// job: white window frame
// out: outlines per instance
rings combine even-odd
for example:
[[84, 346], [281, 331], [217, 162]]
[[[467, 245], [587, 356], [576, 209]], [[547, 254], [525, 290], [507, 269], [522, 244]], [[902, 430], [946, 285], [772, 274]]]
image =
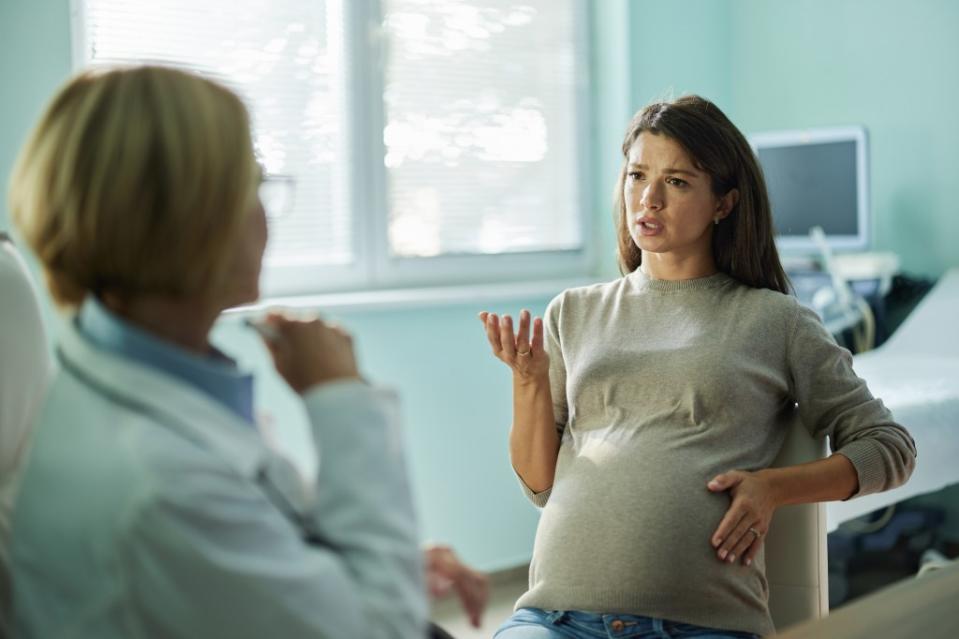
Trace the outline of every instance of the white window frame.
[[[581, 278], [590, 273], [595, 263], [592, 216], [593, 188], [590, 162], [593, 152], [589, 136], [591, 119], [589, 62], [591, 47], [589, 28], [591, 19], [588, 0], [574, 0], [576, 15], [575, 67], [576, 148], [582, 150], [575, 159], [578, 222], [581, 243], [578, 249], [507, 253], [495, 255], [443, 255], [431, 257], [396, 257], [389, 255], [387, 193], [388, 178], [382, 133], [385, 123], [382, 15], [381, 0], [339, 0], [344, 22], [344, 66], [349, 69], [368, 69], [367, 73], [344, 73], [345, 146], [343, 154], [345, 205], [352, 217], [354, 263], [346, 265], [310, 265], [292, 266], [264, 265], [260, 288], [264, 298], [291, 298], [351, 292], [366, 293], [387, 290], [502, 284]], [[70, 0], [73, 62], [75, 72], [89, 65], [87, 51], [84, 0]], [[349, 168], [370, 167], [370, 175]]]

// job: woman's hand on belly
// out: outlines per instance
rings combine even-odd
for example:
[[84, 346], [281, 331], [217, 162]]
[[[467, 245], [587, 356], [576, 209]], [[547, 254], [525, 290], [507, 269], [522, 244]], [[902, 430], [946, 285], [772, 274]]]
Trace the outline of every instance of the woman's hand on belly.
[[731, 499], [730, 506], [711, 539], [711, 544], [717, 551], [719, 560], [734, 563], [738, 557], [746, 566], [750, 564], [761, 547], [775, 510], [778, 506], [772, 487], [760, 473], [736, 470], [717, 475], [706, 485], [711, 492], [728, 492]]

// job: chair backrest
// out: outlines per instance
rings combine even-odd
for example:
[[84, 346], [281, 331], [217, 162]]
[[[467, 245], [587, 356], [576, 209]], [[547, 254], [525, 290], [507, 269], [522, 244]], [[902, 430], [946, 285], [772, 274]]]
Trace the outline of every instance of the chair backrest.
[[[824, 617], [828, 612], [828, 577], [825, 503], [785, 506], [776, 511], [765, 541], [765, 556], [766, 572], [769, 588], [769, 607], [775, 627], [779, 631], [794, 624]], [[824, 457], [826, 453], [826, 441], [813, 439], [799, 419], [795, 419], [781, 451], [773, 463], [774, 468], [803, 463]]]

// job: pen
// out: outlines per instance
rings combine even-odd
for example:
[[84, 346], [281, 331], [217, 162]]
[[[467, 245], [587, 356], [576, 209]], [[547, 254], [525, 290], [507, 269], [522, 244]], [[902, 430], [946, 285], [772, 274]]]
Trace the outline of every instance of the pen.
[[280, 336], [276, 329], [270, 325], [264, 322], [255, 320], [248, 317], [243, 319], [243, 322], [246, 326], [256, 331], [265, 339], [269, 341], [274, 341], [279, 340]]

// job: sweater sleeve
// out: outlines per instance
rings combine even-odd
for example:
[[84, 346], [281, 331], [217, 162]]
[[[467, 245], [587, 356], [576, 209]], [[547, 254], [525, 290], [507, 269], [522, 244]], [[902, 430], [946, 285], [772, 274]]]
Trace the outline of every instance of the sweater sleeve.
[[853, 370], [851, 353], [837, 344], [813, 311], [796, 303], [792, 328], [787, 347], [787, 356], [793, 395], [797, 402], [801, 419], [814, 437], [829, 436], [831, 451], [846, 456], [853, 464], [858, 475], [859, 489], [852, 497], [888, 490], [905, 483], [914, 469], [916, 456], [915, 443], [905, 428], [895, 422], [890, 412], [878, 398], [873, 397], [866, 384]]
[[[563, 353], [559, 328], [562, 308], [565, 294], [561, 293], [551, 301], [546, 310], [544, 317], [544, 347], [549, 357], [549, 370], [550, 388], [554, 419], [557, 431], [561, 438], [567, 424], [569, 413], [566, 390], [566, 366]], [[521, 488], [528, 499], [536, 506], [540, 508], [545, 506], [551, 493], [551, 487], [537, 493], [528, 487], [517, 473]]]

